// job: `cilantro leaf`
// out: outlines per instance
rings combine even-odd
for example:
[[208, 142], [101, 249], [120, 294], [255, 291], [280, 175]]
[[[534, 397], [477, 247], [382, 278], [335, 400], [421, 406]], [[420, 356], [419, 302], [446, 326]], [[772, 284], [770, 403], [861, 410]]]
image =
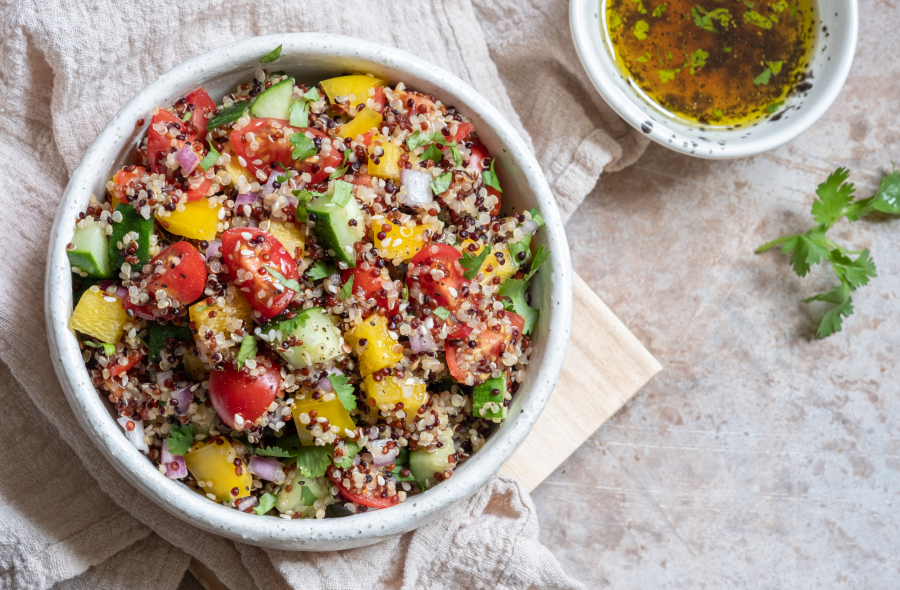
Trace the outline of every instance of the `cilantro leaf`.
[[393, 477], [399, 482], [408, 481], [412, 481], [415, 479], [413, 475], [407, 476], [402, 476], [401, 470], [409, 465], [409, 450], [406, 448], [401, 448], [394, 462], [395, 466], [392, 472]]
[[341, 461], [340, 463], [336, 463], [334, 464], [344, 469], [349, 468], [353, 465], [353, 458], [357, 456], [360, 450], [359, 444], [351, 440], [345, 440], [344, 446], [347, 453]]
[[849, 176], [849, 171], [845, 168], [839, 168], [829, 175], [825, 182], [819, 184], [816, 191], [817, 197], [812, 206], [812, 214], [815, 221], [823, 226], [830, 227], [844, 214], [844, 210], [852, 201], [855, 190], [854, 185], [846, 182]]
[[455, 166], [459, 167], [462, 166], [462, 158], [458, 148], [457, 141], [453, 141], [449, 144], [451, 155], [453, 158]]
[[443, 159], [443, 152], [435, 144], [431, 144], [425, 151], [422, 155], [422, 159], [428, 160], [432, 160], [433, 162], [438, 163]]
[[790, 236], [783, 242], [782, 253], [791, 254], [790, 262], [797, 276], [803, 277], [807, 275], [811, 266], [819, 263], [824, 259], [828, 259], [829, 253], [823, 229], [815, 228], [804, 234], [798, 234]]
[[525, 294], [528, 287], [528, 280], [508, 279], [501, 284], [498, 291], [499, 295], [509, 298], [509, 302], [504, 304], [504, 308], [508, 311], [511, 311], [523, 317], [525, 321], [523, 332], [525, 335], [531, 333], [537, 321], [539, 315], [539, 311], [529, 306], [526, 300]]
[[647, 33], [649, 29], [649, 24], [644, 20], [639, 20], [635, 25], [633, 31], [634, 36], [639, 40], [645, 40], [647, 37]]
[[294, 279], [289, 279], [283, 276], [279, 271], [272, 267], [267, 265], [263, 265], [266, 269], [280, 284], [286, 288], [299, 293], [302, 289], [298, 282]]
[[766, 17], [755, 10], [749, 10], [743, 14], [743, 21], [757, 26], [767, 30], [773, 28], [773, 23], [771, 19]]
[[260, 63], [270, 63], [276, 60], [280, 56], [282, 49], [282, 45], [280, 45], [268, 54], [264, 56], [260, 59]]
[[530, 280], [537, 272], [542, 265], [549, 259], [550, 255], [543, 245], [538, 247], [538, 248], [534, 256], [534, 258], [531, 264], [531, 269], [524, 279], [526, 281]]
[[187, 122], [191, 119], [193, 112], [194, 111], [186, 110], [184, 115], [182, 119], [183, 122]]
[[731, 16], [727, 9], [722, 8], [718, 8], [711, 11], [707, 11], [699, 5], [692, 7], [691, 14], [694, 19], [695, 25], [710, 32], [717, 33], [719, 31], [715, 28], [714, 21], [718, 22], [721, 27], [726, 28], [731, 24]]
[[258, 350], [256, 339], [252, 334], [246, 334], [243, 339], [241, 345], [236, 361], [237, 368], [241, 369], [246, 361], [256, 357]]
[[95, 343], [91, 341], [87, 340], [83, 342], [87, 346], [95, 348], [101, 348], [104, 350], [104, 354], [109, 357], [115, 354], [116, 349], [115, 345], [108, 343]]
[[354, 279], [354, 275], [351, 275], [349, 279], [341, 288], [338, 295], [340, 300], [345, 300], [351, 296]]
[[173, 455], [183, 456], [190, 448], [194, 443], [194, 424], [189, 422], [185, 425], [173, 424], [171, 427], [167, 444], [168, 452]]
[[409, 149], [411, 151], [417, 148], [434, 142], [433, 134], [427, 133], [422, 133], [421, 131], [417, 131], [407, 138], [406, 142]]
[[660, 17], [666, 9], [666, 4], [664, 3], [659, 5], [652, 11], [652, 16], [656, 17]]
[[775, 103], [766, 106], [766, 111], [771, 114], [773, 114], [779, 110], [786, 102], [782, 100]]
[[546, 225], [546, 221], [545, 220], [540, 213], [536, 208], [529, 209], [529, 211], [533, 220], [538, 223], [538, 227], [542, 227]]
[[295, 217], [298, 222], [305, 223], [309, 221], [309, 216], [304, 205], [318, 197], [324, 196], [323, 194], [303, 189], [298, 190], [293, 190], [292, 193], [299, 201], [296, 208]]
[[415, 479], [413, 475], [405, 476], [402, 475], [402, 469], [404, 469], [404, 466], [396, 465], [395, 463], [395, 467], [392, 472], [392, 476], [394, 477], [396, 481], [400, 482], [409, 481], [414, 481]]
[[312, 506], [318, 498], [305, 484], [301, 489], [301, 501], [304, 506]]
[[204, 171], [206, 171], [215, 164], [215, 163], [221, 155], [211, 144], [209, 148], [209, 153], [202, 159], [199, 165]]
[[347, 411], [355, 410], [357, 406], [356, 397], [354, 393], [355, 389], [353, 386], [348, 384], [348, 378], [344, 375], [329, 375], [328, 380], [334, 389], [335, 393]]
[[316, 87], [313, 87], [302, 96], [307, 100], [313, 102], [318, 101], [321, 97]]
[[[517, 242], [509, 243], [508, 246], [511, 255], [512, 263], [518, 266], [527, 261], [531, 258], [530, 246], [531, 240], [531, 236], [527, 235]], [[523, 252], [525, 253], [525, 257], [521, 259], [519, 258], [519, 254]]]
[[480, 252], [480, 254], [473, 256], [467, 249], [463, 254], [460, 260], [460, 265], [467, 270], [463, 274], [466, 279], [471, 280], [475, 278], [479, 272], [482, 265], [492, 251], [492, 244], [488, 243]]
[[263, 515], [270, 511], [276, 505], [276, 497], [273, 493], [265, 492], [259, 499], [259, 505], [253, 508], [254, 512], [258, 515]]
[[292, 454], [297, 463], [297, 468], [305, 477], [320, 477], [325, 474], [327, 468], [331, 463], [333, 448], [330, 444], [326, 446], [301, 446], [296, 449], [296, 454]]
[[441, 194], [447, 191], [451, 185], [453, 176], [452, 172], [447, 172], [440, 175], [433, 180], [430, 185], [434, 194], [437, 195]]
[[847, 284], [843, 282], [827, 293], [818, 294], [803, 300], [804, 302], [821, 301], [834, 304], [828, 311], [823, 318], [817, 331], [817, 335], [820, 339], [828, 336], [835, 332], [841, 331], [842, 327], [843, 318], [848, 317], [853, 313], [852, 300], [850, 293], [851, 289]]
[[338, 270], [323, 261], [316, 261], [306, 272], [306, 276], [312, 280], [318, 280], [338, 274]]
[[445, 320], [449, 317], [451, 312], [442, 306], [438, 306], [438, 307], [434, 309], [432, 313], [441, 319]]
[[698, 48], [690, 54], [690, 74], [694, 75], [696, 71], [706, 65], [709, 53], [700, 48]]
[[272, 330], [281, 331], [285, 336], [294, 332], [299, 327], [305, 327], [308, 316], [308, 310], [303, 310], [295, 315], [295, 317], [288, 319], [283, 316], [278, 316], [260, 328], [262, 333], [267, 333]]
[[289, 110], [289, 124], [294, 127], [305, 128], [309, 126], [309, 102], [305, 100], [298, 100], [296, 99], [292, 101]]
[[838, 249], [834, 249], [830, 254], [830, 261], [838, 278], [845, 282], [854, 290], [860, 287], [868, 284], [870, 278], [877, 277], [874, 261], [869, 258], [869, 252], [867, 249], [862, 251], [856, 259], [852, 259]]
[[339, 168], [337, 168], [329, 174], [328, 179], [331, 180], [338, 179], [344, 176], [348, 172], [349, 167], [345, 165]]
[[895, 214], [900, 214], [900, 173], [895, 167], [892, 173], [883, 177], [876, 192], [872, 206], [874, 209], [884, 213]]
[[351, 184], [341, 180], [336, 180], [334, 184], [334, 196], [332, 197], [332, 201], [336, 206], [344, 207], [352, 197], [352, 186]]
[[503, 192], [499, 185], [499, 181], [496, 174], [494, 170], [495, 160], [491, 160], [490, 170], [482, 170], [482, 180], [485, 185], [494, 189], [501, 193]]
[[403, 291], [402, 292], [402, 296], [404, 300], [409, 301], [409, 291], [408, 287], [409, 286], [404, 283]]
[[265, 457], [288, 458], [292, 456], [291, 453], [276, 446], [271, 446], [263, 448], [258, 448], [256, 451], [256, 455], [260, 456]]
[[303, 132], [292, 133], [290, 137], [290, 142], [293, 148], [291, 156], [293, 160], [298, 161], [303, 160], [318, 153], [315, 143]]

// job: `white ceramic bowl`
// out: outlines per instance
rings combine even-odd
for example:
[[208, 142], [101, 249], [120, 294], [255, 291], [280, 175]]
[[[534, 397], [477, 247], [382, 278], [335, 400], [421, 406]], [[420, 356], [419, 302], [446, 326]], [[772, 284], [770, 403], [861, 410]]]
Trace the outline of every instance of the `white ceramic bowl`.
[[[564, 229], [548, 185], [534, 157], [514, 129], [490, 103], [459, 78], [442, 69], [397, 49], [341, 36], [305, 33], [258, 37], [220, 47], [177, 66], [144, 89], [118, 112], [90, 147], [70, 181], [58, 211], [50, 239], [45, 294], [46, 318], [55, 368], [72, 409], [88, 435], [118, 471], [142, 493], [170, 513], [210, 533], [269, 548], [320, 551], [363, 546], [421, 526], [475, 491], [506, 461], [529, 432], [549, 398], [562, 365], [568, 341], [571, 318], [572, 272]], [[504, 212], [514, 212], [537, 206], [548, 223], [534, 238], [553, 252], [550, 262], [537, 274], [533, 294], [541, 312], [528, 377], [515, 397], [507, 419], [479, 452], [457, 469], [451, 479], [393, 508], [340, 518], [319, 520], [288, 520], [244, 514], [212, 502], [164, 476], [128, 442], [109, 405], [92, 387], [74, 334], [66, 326], [72, 310], [70, 267], [65, 253], [78, 213], [84, 210], [91, 193], [102, 195], [107, 178], [125, 162], [146, 131], [152, 107], [167, 105], [202, 84], [215, 100], [232, 90], [238, 82], [252, 78], [260, 58], [282, 43], [282, 56], [268, 68], [282, 69], [300, 79], [313, 82], [349, 72], [365, 71], [420, 91], [431, 92], [445, 104], [456, 106], [474, 121], [480, 138], [498, 161], [498, 169], [504, 188]], [[135, 128], [138, 118], [145, 118], [144, 128]]]
[[695, 124], [667, 115], [656, 105], [642, 96], [628, 81], [615, 63], [607, 35], [601, 21], [601, 0], [570, 0], [570, 26], [578, 55], [592, 83], [603, 98], [623, 119], [658, 143], [679, 152], [703, 158], [722, 159], [751, 156], [773, 149], [795, 138], [819, 119], [835, 100], [849, 73], [857, 42], [858, 16], [857, 0], [813, 0], [817, 8], [815, 18], [818, 25], [810, 72], [811, 89], [788, 97], [784, 107], [755, 123], [735, 129], [719, 128]]

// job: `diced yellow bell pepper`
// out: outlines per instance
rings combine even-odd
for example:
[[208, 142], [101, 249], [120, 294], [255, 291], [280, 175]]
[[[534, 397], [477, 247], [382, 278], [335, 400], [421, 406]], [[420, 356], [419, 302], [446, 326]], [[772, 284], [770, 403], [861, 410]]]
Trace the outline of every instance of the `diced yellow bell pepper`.
[[69, 328], [91, 336], [103, 342], [114, 344], [119, 341], [123, 333], [123, 328], [129, 319], [126, 312], [122, 307], [122, 300], [114, 297], [100, 290], [99, 287], [93, 286], [83, 294], [69, 321]]
[[[365, 378], [360, 387], [367, 397], [367, 405], [371, 408], [370, 411], [376, 414], [381, 410], [393, 411], [396, 404], [403, 403], [403, 410], [406, 415], [406, 421], [410, 422], [417, 418], [417, 410], [427, 402], [428, 396], [425, 383], [416, 379], [414, 384], [406, 385], [408, 378], [400, 379], [394, 376], [388, 377], [376, 382], [371, 374]], [[375, 405], [372, 407], [370, 400], [374, 400]]]
[[[402, 149], [386, 139], [382, 136], [376, 136], [371, 143], [368, 150], [369, 156], [369, 162], [367, 166], [368, 173], [373, 176], [384, 179], [392, 179], [396, 181], [400, 180], [400, 167], [399, 160], [403, 153]], [[384, 151], [384, 155], [378, 156], [379, 162], [378, 164], [373, 163], [374, 152], [376, 147], [381, 147]]]
[[376, 131], [380, 129], [383, 118], [381, 114], [372, 109], [365, 108], [351, 121], [341, 126], [338, 132], [338, 136], [345, 139], [354, 139], [359, 135], [364, 135], [371, 130], [375, 129]]
[[163, 228], [172, 233], [192, 239], [201, 240], [211, 240], [215, 238], [219, 221], [218, 215], [222, 205], [216, 204], [214, 208], [210, 208], [207, 198], [198, 200], [185, 203], [184, 211], [172, 211], [168, 217], [156, 216], [157, 220]]
[[[189, 308], [190, 321], [194, 324], [198, 331], [195, 337], [198, 343], [206, 330], [211, 330], [216, 333], [232, 333], [231, 322], [236, 319], [243, 320], [245, 327], [253, 324], [251, 312], [252, 308], [245, 296], [240, 291], [234, 290], [232, 294], [226, 295], [224, 307], [215, 302], [212, 306], [207, 304], [207, 299], [203, 299]], [[214, 317], [210, 317], [210, 312], [215, 312]]]
[[[518, 264], [513, 258], [506, 244], [493, 245], [491, 254], [487, 256], [480, 269], [484, 276], [481, 284], [486, 285], [490, 283], [495, 276], [500, 278], [501, 282], [515, 275]], [[463, 252], [468, 252], [468, 246], [474, 242], [471, 240], [465, 240], [460, 247]], [[502, 253], [504, 264], [501, 264], [496, 256], [497, 252]], [[476, 255], [483, 251], [483, 246], [471, 254]]]
[[[386, 317], [374, 314], [344, 335], [345, 341], [358, 353], [360, 372], [362, 376], [370, 375], [375, 372], [398, 363], [403, 357], [402, 350], [394, 352], [394, 346], [398, 344], [396, 340], [390, 337]], [[365, 346], [360, 346], [358, 342], [363, 339], [367, 341]]]
[[195, 381], [203, 381], [207, 372], [203, 361], [193, 354], [191, 347], [187, 347], [187, 350], [183, 357], [183, 361], [185, 370]]
[[249, 183], [253, 183], [256, 179], [245, 167], [241, 165], [236, 154], [233, 149], [230, 141], [229, 141], [226, 148], [226, 152], [230, 155], [230, 161], [225, 165], [225, 169], [232, 178], [233, 184], [237, 185], [237, 178], [241, 176], [245, 177]]
[[198, 482], [203, 482], [201, 488], [204, 492], [213, 494], [219, 502], [249, 496], [252, 481], [252, 477], [247, 466], [242, 462], [239, 468], [233, 463], [237, 457], [229, 441], [221, 437], [215, 437], [209, 443], [189, 452], [184, 455], [186, 467]]
[[348, 75], [334, 78], [322, 81], [320, 85], [325, 92], [331, 104], [335, 104], [336, 97], [347, 97], [352, 100], [353, 105], [364, 103], [369, 98], [368, 89], [385, 85], [385, 80], [365, 75]]
[[[284, 246], [286, 250], [292, 257], [297, 258], [303, 253], [305, 246], [305, 236], [298, 223], [294, 222], [290, 223], [270, 220], [267, 231], [272, 235]], [[299, 255], [297, 250], [299, 247]]]
[[386, 237], [382, 240], [377, 239], [378, 233], [382, 231], [383, 223], [373, 223], [372, 238], [379, 256], [388, 260], [392, 260], [399, 257], [404, 261], [411, 259], [427, 245], [422, 234], [430, 227], [425, 225], [420, 225], [412, 227], [402, 227], [390, 223], [391, 229], [385, 233]]
[[[314, 445], [314, 437], [311, 429], [307, 429], [301, 418], [301, 414], [308, 414], [314, 409], [317, 413], [316, 417], [324, 417], [328, 422], [330, 426], [336, 426], [340, 428], [340, 432], [337, 436], [346, 437], [346, 430], [353, 431], [356, 427], [353, 422], [348, 411], [337, 397], [329, 401], [311, 399], [311, 394], [307, 393], [304, 397], [298, 396], [293, 404], [292, 411], [300, 441], [305, 447]], [[311, 425], [315, 420], [310, 421]]]

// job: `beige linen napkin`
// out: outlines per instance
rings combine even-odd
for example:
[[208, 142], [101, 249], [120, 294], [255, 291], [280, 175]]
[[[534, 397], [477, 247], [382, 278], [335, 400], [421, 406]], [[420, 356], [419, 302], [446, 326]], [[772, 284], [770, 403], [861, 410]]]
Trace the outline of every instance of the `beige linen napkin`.
[[402, 48], [453, 71], [492, 101], [534, 146], [567, 217], [593, 186], [602, 170], [632, 162], [643, 148], [643, 139], [609, 116], [586, 82], [568, 36], [564, 0], [529, 5], [487, 2], [474, 8], [470, 1], [302, 3], [163, 0], [144, 4], [128, 1], [33, 0], [0, 2], [0, 203], [4, 230], [0, 234], [0, 515], [0, 588], [176, 588], [192, 555], [216, 573], [230, 588], [577, 588], [581, 585], [565, 576], [552, 554], [538, 542], [538, 525], [528, 493], [514, 480], [497, 477], [471, 498], [427, 527], [376, 546], [338, 553], [312, 554], [266, 551], [207, 534], [176, 519], [139, 494], [117, 474], [79, 427], [51, 368], [42, 301], [47, 236], [68, 177], [98, 132], [131, 96], [173, 66], [208, 49], [247, 37], [278, 32], [323, 31], [355, 36]]

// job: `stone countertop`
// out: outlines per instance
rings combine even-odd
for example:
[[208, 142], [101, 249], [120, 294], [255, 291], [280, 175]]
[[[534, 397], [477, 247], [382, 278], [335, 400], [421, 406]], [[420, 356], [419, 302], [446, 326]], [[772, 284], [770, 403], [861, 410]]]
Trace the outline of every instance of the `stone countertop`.
[[853, 224], [841, 221], [828, 233], [837, 243], [870, 250], [880, 275], [853, 295], [855, 313], [845, 320], [843, 331], [821, 341], [814, 337], [825, 304], [802, 304], [802, 298], [829, 290], [836, 282], [831, 268], [818, 266], [805, 278], [798, 278], [778, 249], [757, 256], [753, 249], [776, 237], [809, 229], [815, 188], [838, 166], [848, 166], [859, 196], [869, 196], [900, 154], [900, 9], [896, 0], [863, 0], [860, 4], [860, 41], [851, 74], [837, 101], [815, 126], [784, 147], [751, 159], [713, 162], [679, 155], [653, 143], [634, 167], [604, 177], [567, 226], [575, 269], [662, 363], [664, 370], [533, 493], [545, 542], [570, 572], [589, 587], [640, 588], [897, 588], [900, 572], [900, 319], [897, 300], [900, 293], [900, 219], [871, 216]]

